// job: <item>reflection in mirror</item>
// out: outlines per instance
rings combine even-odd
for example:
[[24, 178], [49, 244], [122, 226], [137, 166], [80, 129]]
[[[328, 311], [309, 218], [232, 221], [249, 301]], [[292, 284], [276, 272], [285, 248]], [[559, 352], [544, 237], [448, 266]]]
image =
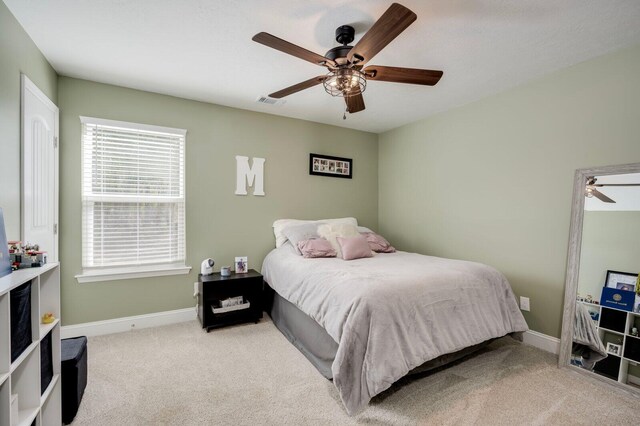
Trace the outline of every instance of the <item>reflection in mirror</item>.
[[637, 276], [640, 271], [640, 172], [625, 174], [585, 176], [584, 205], [574, 321], [570, 361], [572, 365], [625, 385], [640, 388], [640, 338], [637, 333], [640, 328], [640, 283]]

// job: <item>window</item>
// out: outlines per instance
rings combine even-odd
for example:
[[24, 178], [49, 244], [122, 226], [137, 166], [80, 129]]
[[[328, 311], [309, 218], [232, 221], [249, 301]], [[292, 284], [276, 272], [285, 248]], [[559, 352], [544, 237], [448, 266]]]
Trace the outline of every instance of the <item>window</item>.
[[85, 117], [81, 117], [82, 127], [82, 254], [83, 274], [77, 277], [80, 282], [180, 273], [188, 273], [190, 268], [185, 267], [185, 130], [114, 121]]

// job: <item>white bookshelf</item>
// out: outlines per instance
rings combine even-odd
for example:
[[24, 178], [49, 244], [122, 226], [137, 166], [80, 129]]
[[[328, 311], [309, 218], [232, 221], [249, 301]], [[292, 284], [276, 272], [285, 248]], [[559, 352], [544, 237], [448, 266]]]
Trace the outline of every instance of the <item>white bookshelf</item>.
[[[636, 386], [640, 385], [640, 377], [629, 374], [629, 366], [640, 366], [640, 358], [635, 350], [632, 358], [626, 347], [632, 345], [637, 348], [640, 341], [640, 337], [632, 336], [631, 331], [634, 326], [640, 329], [640, 313], [627, 311], [600, 305], [600, 304], [581, 301], [577, 301], [587, 307], [590, 312], [596, 312], [598, 315], [598, 319], [594, 320], [600, 339], [605, 346], [609, 342], [617, 344], [621, 346], [621, 350], [618, 355], [612, 354], [608, 354], [617, 366], [617, 369], [613, 369], [607, 374], [598, 371], [594, 369], [596, 373], [617, 381], [622, 384]], [[617, 321], [609, 322], [608, 327], [602, 326], [603, 314], [617, 313]]]
[[[21, 269], [0, 279], [0, 426], [29, 426], [35, 422], [35, 426], [61, 426], [61, 390], [60, 365], [61, 357], [60, 334], [60, 269], [58, 263], [51, 263], [38, 268]], [[11, 319], [10, 292], [26, 282], [31, 282], [31, 307], [32, 343], [11, 363]], [[51, 343], [53, 367], [53, 378], [43, 393], [41, 386], [41, 342], [51, 332]], [[52, 312], [57, 319], [51, 324], [41, 324], [41, 316], [47, 312]], [[11, 409], [11, 402], [16, 394], [18, 403], [17, 415]]]

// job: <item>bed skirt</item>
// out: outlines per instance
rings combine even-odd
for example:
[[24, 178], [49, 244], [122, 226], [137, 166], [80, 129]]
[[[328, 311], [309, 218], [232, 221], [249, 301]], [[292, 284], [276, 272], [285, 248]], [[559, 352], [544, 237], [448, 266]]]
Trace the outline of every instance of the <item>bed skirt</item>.
[[[276, 292], [265, 281], [264, 302], [265, 311], [269, 315], [277, 328], [311, 363], [325, 378], [332, 380], [332, 365], [339, 345], [329, 335], [317, 322]], [[495, 339], [492, 339], [450, 354], [446, 354], [428, 361], [412, 370], [407, 375], [412, 375], [426, 372], [458, 360], [477, 351]]]

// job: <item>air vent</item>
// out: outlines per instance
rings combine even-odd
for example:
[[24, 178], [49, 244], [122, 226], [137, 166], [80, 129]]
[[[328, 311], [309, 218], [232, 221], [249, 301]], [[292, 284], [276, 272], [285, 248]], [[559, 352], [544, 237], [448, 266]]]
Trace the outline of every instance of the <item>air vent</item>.
[[256, 102], [259, 103], [270, 105], [276, 105], [274, 106], [282, 105], [285, 103], [285, 99], [277, 99], [266, 96], [261, 96], [257, 98]]

